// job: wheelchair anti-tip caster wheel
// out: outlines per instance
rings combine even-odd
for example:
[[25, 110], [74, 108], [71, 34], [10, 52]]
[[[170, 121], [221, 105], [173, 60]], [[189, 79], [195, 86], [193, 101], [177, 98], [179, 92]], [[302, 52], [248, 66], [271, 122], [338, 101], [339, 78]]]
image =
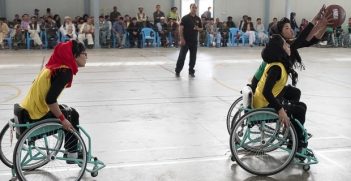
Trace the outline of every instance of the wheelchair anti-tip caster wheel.
[[308, 171], [310, 170], [310, 165], [303, 165], [303, 170], [307, 172]]
[[232, 154], [231, 159], [231, 161], [235, 162], [236, 161], [234, 156]]
[[91, 172], [91, 176], [94, 177], [98, 176], [98, 171], [94, 172]]

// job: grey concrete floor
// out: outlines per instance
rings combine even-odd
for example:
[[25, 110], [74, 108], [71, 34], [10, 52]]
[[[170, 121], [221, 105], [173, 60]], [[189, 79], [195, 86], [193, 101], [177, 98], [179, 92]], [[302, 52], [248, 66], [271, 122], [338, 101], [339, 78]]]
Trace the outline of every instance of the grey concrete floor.
[[[309, 142], [310, 147], [314, 150], [320, 163], [312, 166], [310, 172], [304, 172], [302, 168], [293, 164], [281, 173], [268, 177], [257, 177], [246, 172], [235, 163], [230, 161], [229, 138], [225, 122], [227, 111], [234, 100], [240, 95], [239, 91], [250, 79], [261, 61], [260, 56], [261, 48], [237, 47], [233, 48], [199, 48], [198, 54], [195, 79], [187, 76], [187, 61], [180, 78], [176, 78], [173, 73], [179, 49], [148, 48], [142, 49], [112, 49], [88, 50], [88, 62], [86, 67], [80, 69], [71, 88], [65, 90], [59, 99], [59, 103], [64, 103], [76, 108], [80, 114], [81, 125], [89, 132], [93, 140], [93, 154], [106, 163], [107, 167], [100, 171], [98, 177], [92, 178], [88, 173], [82, 180], [117, 181], [166, 181], [170, 180], [185, 181], [224, 181], [243, 180], [247, 181], [262, 180], [274, 181], [278, 180], [289, 181], [287, 180], [347, 181], [351, 179], [351, 117], [350, 113], [351, 101], [350, 91], [351, 87], [351, 49], [327, 49], [307, 48], [299, 50], [307, 70], [299, 72], [298, 86], [302, 91], [302, 99], [308, 106], [306, 127], [314, 136]], [[26, 51], [28, 50], [12, 51], [0, 51], [0, 124], [4, 125], [11, 117], [13, 104], [22, 101], [31, 83], [41, 68], [42, 61], [49, 58], [51, 51], [41, 50]], [[9, 180], [11, 171], [0, 163], [0, 180]]]

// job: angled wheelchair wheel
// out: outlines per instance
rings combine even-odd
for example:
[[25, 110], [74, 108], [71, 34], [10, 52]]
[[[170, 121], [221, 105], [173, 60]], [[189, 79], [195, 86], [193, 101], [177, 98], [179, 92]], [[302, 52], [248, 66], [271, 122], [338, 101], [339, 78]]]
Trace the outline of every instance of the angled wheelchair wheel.
[[[265, 176], [275, 174], [286, 168], [294, 158], [297, 147], [297, 138], [296, 133], [292, 125], [287, 128], [281, 125], [277, 114], [273, 111], [269, 109], [259, 109], [248, 113], [241, 117], [236, 123], [230, 138], [230, 146], [233, 157], [234, 156], [235, 160], [242, 168], [251, 173], [256, 175]], [[288, 145], [288, 139], [292, 143]]]
[[229, 109], [227, 114], [227, 118], [226, 120], [228, 133], [231, 134], [233, 127], [236, 121], [243, 115], [242, 105], [242, 101], [243, 99], [241, 95], [239, 98], [234, 101]]
[[10, 128], [10, 127], [8, 122], [3, 128], [0, 133], [0, 158], [3, 163], [8, 167], [12, 168], [13, 164], [12, 160], [13, 158], [13, 151], [15, 147], [15, 145], [17, 141], [16, 136], [16, 132], [14, 128]]
[[[78, 131], [74, 130], [70, 137], [64, 136], [67, 135], [59, 121], [56, 119], [48, 119], [37, 123], [31, 128], [25, 131], [20, 138], [15, 147], [13, 158], [16, 174], [20, 180], [62, 180], [73, 181], [80, 180], [85, 171], [87, 162], [86, 146]], [[63, 147], [63, 141], [65, 141], [65, 146], [68, 149], [74, 147], [76, 155], [74, 158], [66, 155], [68, 154]]]

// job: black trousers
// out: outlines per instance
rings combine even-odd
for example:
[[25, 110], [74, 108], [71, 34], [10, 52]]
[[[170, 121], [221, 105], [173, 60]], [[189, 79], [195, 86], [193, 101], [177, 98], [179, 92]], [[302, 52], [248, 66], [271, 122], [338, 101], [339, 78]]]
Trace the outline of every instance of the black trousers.
[[286, 85], [288, 86], [285, 86], [283, 92], [284, 90], [283, 98], [291, 103], [299, 102], [300, 100], [301, 95], [301, 91], [297, 88], [290, 85]]
[[187, 53], [189, 49], [190, 53], [189, 70], [189, 74], [194, 74], [195, 72], [194, 68], [196, 63], [197, 46], [197, 42], [195, 42], [190, 44], [186, 43], [183, 47], [182, 45], [180, 51], [178, 58], [175, 70], [176, 73], [180, 73], [183, 68], [185, 59]]
[[305, 103], [301, 102], [296, 102], [286, 105], [283, 106], [284, 108], [287, 112], [287, 114], [291, 120], [292, 124], [294, 127], [296, 131], [298, 139], [298, 143], [300, 147], [303, 142], [304, 144], [304, 139], [303, 132], [302, 128], [294, 121], [293, 122], [292, 118], [297, 119], [303, 126], [305, 122], [305, 117], [307, 109], [307, 107]]
[[[67, 119], [78, 132], [79, 130], [80, 129], [76, 126], [79, 125], [79, 115], [77, 111], [73, 108], [67, 106], [59, 105], [61, 111]], [[65, 143], [64, 148], [69, 152], [77, 152], [78, 150], [77, 145], [78, 141], [76, 137], [70, 132], [65, 130]], [[50, 118], [56, 118], [56, 116], [52, 114], [54, 113], [48, 112], [46, 115], [41, 118], [37, 120], [32, 120], [29, 122], [34, 122]]]

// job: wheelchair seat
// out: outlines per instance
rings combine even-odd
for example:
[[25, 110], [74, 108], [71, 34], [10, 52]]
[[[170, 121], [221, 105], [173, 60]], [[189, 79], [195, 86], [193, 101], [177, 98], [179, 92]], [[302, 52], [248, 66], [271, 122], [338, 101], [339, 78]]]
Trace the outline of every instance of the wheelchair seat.
[[[17, 124], [24, 124], [28, 122], [29, 122], [29, 113], [23, 108], [18, 104], [14, 104], [14, 123]], [[19, 137], [26, 129], [26, 127], [16, 127], [16, 136]]]

